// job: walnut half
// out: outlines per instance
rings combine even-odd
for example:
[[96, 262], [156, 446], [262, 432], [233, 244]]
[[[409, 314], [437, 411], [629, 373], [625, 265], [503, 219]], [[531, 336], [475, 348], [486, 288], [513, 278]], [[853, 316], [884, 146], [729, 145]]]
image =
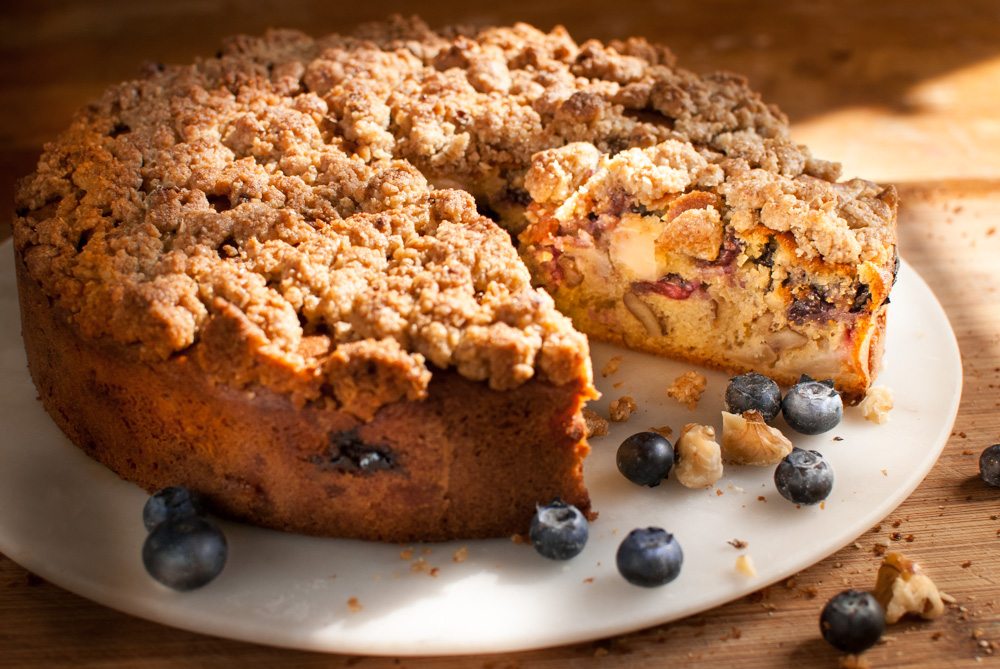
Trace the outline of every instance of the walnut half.
[[673, 470], [678, 481], [687, 488], [700, 488], [712, 485], [720, 479], [723, 473], [723, 468], [720, 445], [715, 441], [715, 432], [712, 427], [690, 423], [685, 425], [682, 429], [676, 445], [677, 461]]
[[748, 411], [741, 414], [722, 412], [723, 424], [721, 448], [724, 460], [734, 464], [763, 466], [777, 463], [792, 451], [792, 443], [777, 429], [767, 425], [758, 411]]
[[890, 552], [885, 557], [878, 571], [874, 593], [876, 598], [884, 608], [886, 622], [890, 624], [895, 623], [907, 614], [914, 614], [926, 619], [933, 619], [941, 616], [944, 611], [944, 604], [937, 588], [931, 579], [921, 572], [919, 565], [898, 552]]

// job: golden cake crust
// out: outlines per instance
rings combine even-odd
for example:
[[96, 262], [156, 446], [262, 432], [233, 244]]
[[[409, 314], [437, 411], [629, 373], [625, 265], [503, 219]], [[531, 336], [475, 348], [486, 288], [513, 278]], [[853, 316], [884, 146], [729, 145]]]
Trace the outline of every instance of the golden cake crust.
[[199, 344], [165, 360], [143, 360], [134, 346], [81, 338], [62, 310], [51, 301], [18, 260], [17, 270], [24, 338], [31, 373], [45, 408], [64, 432], [87, 453], [123, 477], [153, 491], [165, 485], [186, 485], [204, 494], [216, 512], [263, 526], [306, 533], [398, 542], [509, 535], [526, 531], [536, 504], [559, 497], [589, 513], [590, 503], [582, 478], [582, 461], [588, 451], [579, 407], [587, 395], [584, 382], [559, 386], [537, 381], [501, 392], [452, 371], [435, 373], [423, 401], [402, 400], [384, 406], [368, 421], [319, 401], [297, 407], [290, 396], [264, 387], [241, 389], [218, 383], [200, 365]]
[[[423, 397], [433, 368], [454, 368], [467, 379], [488, 381], [493, 389], [511, 389], [535, 377], [560, 385], [590, 374], [586, 342], [556, 310], [547, 294], [534, 289], [506, 234], [477, 212], [472, 197], [458, 191], [433, 189], [414, 165], [386, 156], [359, 158], [352, 132], [331, 121], [336, 101], [288, 82], [291, 70], [303, 77], [328, 49], [301, 35], [275, 31], [262, 40], [234, 39], [226, 55], [190, 66], [155, 69], [145, 78], [113, 87], [98, 102], [78, 114], [69, 130], [48, 146], [35, 173], [20, 183], [14, 241], [29, 271], [70, 315], [83, 336], [136, 345], [143, 359], [163, 360], [206, 337], [223, 348], [202, 353], [226, 361], [205, 369], [239, 385], [257, 383], [294, 396], [299, 403], [322, 397], [324, 384], [346, 410], [368, 418], [382, 404]], [[366, 63], [367, 47], [357, 40], [348, 42], [358, 64]], [[354, 379], [356, 373], [375, 369], [376, 382]]]

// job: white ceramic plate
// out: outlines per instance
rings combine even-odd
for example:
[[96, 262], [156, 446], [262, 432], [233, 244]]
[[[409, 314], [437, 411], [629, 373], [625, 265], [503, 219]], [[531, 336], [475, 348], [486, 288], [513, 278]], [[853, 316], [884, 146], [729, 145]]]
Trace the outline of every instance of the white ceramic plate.
[[[414, 546], [409, 560], [403, 546], [297, 536], [223, 522], [230, 545], [230, 559], [220, 578], [198, 591], [182, 594], [162, 588], [145, 574], [141, 562], [143, 492], [87, 458], [66, 439], [42, 410], [27, 372], [20, 338], [11, 246], [0, 245], [0, 508], [0, 551], [55, 584], [106, 605], [148, 619], [198, 632], [280, 646], [363, 654], [418, 655], [499, 652], [555, 645], [608, 636], [680, 618], [732, 600], [799, 571], [854, 540], [907, 497], [934, 464], [950, 433], [961, 393], [961, 368], [957, 344], [944, 313], [928, 286], [904, 263], [891, 306], [885, 370], [879, 382], [895, 390], [896, 406], [887, 425], [866, 423], [855, 408], [831, 434], [792, 438], [797, 446], [820, 449], [836, 470], [836, 485], [824, 508], [795, 508], [774, 491], [771, 468], [729, 468], [716, 490], [687, 490], [672, 480], [654, 489], [636, 487], [618, 474], [613, 460], [617, 444], [630, 433], [655, 426], [702, 422], [718, 426], [726, 375], [708, 371], [709, 386], [697, 410], [691, 412], [665, 396], [666, 385], [691, 366], [600, 345], [593, 347], [603, 413], [609, 400], [629, 393], [639, 403], [637, 414], [594, 443], [585, 476], [600, 516], [583, 553], [567, 563], [551, 562], [508, 540], [468, 541]], [[619, 542], [633, 527], [659, 525], [676, 534], [686, 558], [679, 579], [663, 588], [646, 589], [628, 585], [616, 571], [614, 556]], [[751, 554], [759, 575], [751, 579], [736, 572], [733, 563], [742, 551]], [[598, 373], [612, 355], [624, 356], [619, 371], [606, 379]], [[736, 538], [749, 543], [741, 552], [726, 542]]]

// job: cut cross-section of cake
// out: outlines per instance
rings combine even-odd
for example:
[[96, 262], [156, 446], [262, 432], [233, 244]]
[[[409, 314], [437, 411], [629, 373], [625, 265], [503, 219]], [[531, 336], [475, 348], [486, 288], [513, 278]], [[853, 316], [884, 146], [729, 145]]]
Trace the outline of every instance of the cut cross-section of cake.
[[554, 296], [558, 307], [589, 335], [634, 348], [732, 370], [757, 370], [789, 385], [803, 373], [833, 379], [849, 401], [859, 401], [878, 370], [888, 296], [896, 271], [895, 231], [896, 191], [859, 179], [839, 183], [808, 172], [789, 177], [679, 140], [668, 140], [646, 148], [632, 148], [610, 156], [588, 143], [574, 143], [536, 153], [524, 182], [533, 200], [526, 213], [531, 224], [520, 234], [521, 250], [536, 280]]

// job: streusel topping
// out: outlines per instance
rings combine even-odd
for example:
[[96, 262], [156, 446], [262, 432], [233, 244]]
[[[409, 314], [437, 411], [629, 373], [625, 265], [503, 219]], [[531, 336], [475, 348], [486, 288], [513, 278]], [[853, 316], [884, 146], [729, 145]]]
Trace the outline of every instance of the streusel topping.
[[[316, 40], [294, 31], [271, 31], [262, 37], [235, 37], [217, 56], [187, 66], [152, 66], [143, 78], [113, 87], [76, 117], [68, 131], [46, 147], [36, 172], [19, 185], [15, 242], [31, 274], [86, 335], [132, 345], [145, 357], [159, 360], [190, 349], [225, 382], [278, 388], [304, 401], [331, 395], [348, 410], [367, 418], [387, 402], [424, 396], [433, 368], [448, 368], [503, 390], [537, 377], [560, 385], [590, 374], [586, 341], [531, 282], [506, 232], [478, 213], [474, 197], [516, 234], [530, 198], [563, 199], [580, 183], [591, 176], [584, 167], [606, 160], [607, 178], [647, 199], [694, 184], [719, 183], [731, 209], [771, 227], [817, 237], [810, 248], [840, 262], [864, 255], [866, 231], [845, 237], [820, 225], [798, 231], [801, 207], [855, 222], [876, 221], [882, 213], [872, 188], [858, 181], [834, 186], [839, 170], [789, 141], [786, 119], [732, 74], [699, 77], [676, 66], [670, 51], [640, 39], [576, 44], [562, 27], [545, 33], [523, 24], [479, 31], [454, 27], [435, 32], [417, 19], [397, 19]], [[533, 155], [578, 141], [570, 160], [551, 158], [553, 174], [524, 182]], [[635, 183], [630, 174], [653, 173], [650, 183]]]

